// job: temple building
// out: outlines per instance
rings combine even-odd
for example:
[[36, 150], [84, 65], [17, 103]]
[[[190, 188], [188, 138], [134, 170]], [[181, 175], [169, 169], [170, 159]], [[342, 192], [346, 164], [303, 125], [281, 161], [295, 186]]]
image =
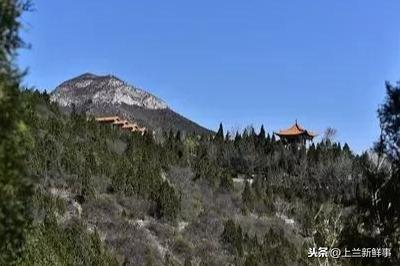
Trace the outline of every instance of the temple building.
[[134, 132], [139, 132], [143, 135], [146, 131], [146, 127], [141, 127], [136, 123], [130, 123], [128, 120], [120, 118], [119, 116], [106, 116], [104, 117], [96, 117], [95, 120], [96, 121], [103, 124], [110, 124], [117, 127], [127, 131]]
[[129, 123], [127, 120], [121, 119], [117, 119], [119, 120], [115, 120], [112, 124], [116, 126], [121, 127], [121, 128]]
[[289, 128], [282, 130], [273, 133], [279, 137], [283, 143], [288, 144], [300, 144], [305, 145], [307, 141], [312, 141], [314, 137], [315, 137], [319, 134], [317, 134], [304, 128], [298, 124], [296, 120], [294, 125]]
[[113, 123], [118, 120], [119, 120], [119, 117], [117, 116], [108, 116], [104, 117], [96, 117], [95, 120], [96, 121], [100, 123], [108, 124], [109, 123]]

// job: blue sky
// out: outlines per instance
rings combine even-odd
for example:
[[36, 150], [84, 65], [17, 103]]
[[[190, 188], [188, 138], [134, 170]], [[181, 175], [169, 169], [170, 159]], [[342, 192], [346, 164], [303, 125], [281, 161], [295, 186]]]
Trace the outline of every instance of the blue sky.
[[290, 126], [296, 118], [305, 127], [321, 133], [329, 126], [337, 129], [337, 140], [348, 143], [357, 152], [367, 149], [377, 138], [379, 131], [376, 109], [385, 97], [384, 80], [395, 82], [400, 79], [400, 22], [398, 14], [400, 2], [396, 0], [374, 1], [341, 0], [329, 1], [270, 1], [262, 0], [240, 1], [225, 0], [181, 1], [82, 0], [54, 1], [35, 0], [35, 11], [24, 15], [23, 21], [26, 25], [23, 34], [24, 39], [33, 45], [31, 50], [20, 50], [19, 62], [21, 66], [29, 67], [29, 73], [24, 79], [25, 84], [50, 91], [61, 82], [85, 72], [100, 74], [113, 74], [164, 99], [172, 109], [209, 128], [216, 129], [221, 121], [226, 129], [242, 128], [250, 124], [258, 128], [262, 123], [269, 132]]

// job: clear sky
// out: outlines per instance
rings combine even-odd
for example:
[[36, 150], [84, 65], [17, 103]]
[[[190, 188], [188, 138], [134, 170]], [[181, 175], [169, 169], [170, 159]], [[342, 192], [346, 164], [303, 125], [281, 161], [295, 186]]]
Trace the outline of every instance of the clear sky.
[[32, 49], [20, 51], [19, 64], [30, 68], [25, 80], [25, 84], [50, 91], [63, 81], [86, 72], [98, 74], [113, 74], [132, 84], [145, 89], [165, 100], [172, 109], [205, 126], [216, 130], [220, 121], [227, 129], [244, 127], [251, 124], [258, 128], [262, 123], [269, 132], [290, 126], [296, 118], [305, 127], [321, 133], [329, 126], [338, 129], [337, 140], [348, 143], [357, 152], [367, 149], [377, 138], [379, 131], [376, 109], [385, 96], [384, 80], [394, 82], [400, 79], [400, 1], [337, 0], [327, 1], [251, 0], [247, 1], [223, 0], [183, 1], [81, 0], [55, 1], [35, 0], [35, 11], [22, 17], [27, 29], [23, 33], [24, 39], [32, 45]]

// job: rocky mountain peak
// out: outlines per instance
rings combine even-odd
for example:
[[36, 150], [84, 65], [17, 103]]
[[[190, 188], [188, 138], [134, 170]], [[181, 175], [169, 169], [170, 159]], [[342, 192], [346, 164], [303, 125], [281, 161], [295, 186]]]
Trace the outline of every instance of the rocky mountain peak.
[[54, 91], [51, 96], [51, 100], [58, 103], [60, 106], [67, 107], [74, 105], [77, 106], [81, 106], [88, 102], [95, 104], [108, 104], [117, 105], [124, 104], [132, 106], [136, 106], [152, 110], [167, 109], [168, 107], [166, 103], [157, 97], [146, 91], [133, 86], [112, 75], [101, 76], [90, 73], [85, 73], [76, 77], [66, 81], [59, 85]]

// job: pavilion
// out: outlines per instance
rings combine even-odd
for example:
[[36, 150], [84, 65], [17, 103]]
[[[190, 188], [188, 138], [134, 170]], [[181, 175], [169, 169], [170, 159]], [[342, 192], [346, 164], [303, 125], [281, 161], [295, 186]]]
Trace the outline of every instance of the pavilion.
[[307, 141], [312, 141], [314, 137], [315, 137], [319, 134], [317, 134], [304, 128], [298, 124], [296, 119], [294, 126], [293, 124], [290, 128], [289, 128], [282, 130], [273, 133], [278, 136], [285, 144], [298, 144], [305, 145]]

